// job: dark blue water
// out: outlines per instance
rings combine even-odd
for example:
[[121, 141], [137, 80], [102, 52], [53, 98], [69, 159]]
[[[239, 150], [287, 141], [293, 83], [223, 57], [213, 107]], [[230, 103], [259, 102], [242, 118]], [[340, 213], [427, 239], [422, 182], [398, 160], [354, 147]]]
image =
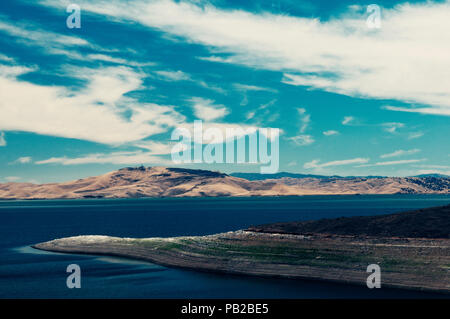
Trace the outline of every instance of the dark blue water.
[[[147, 263], [108, 257], [48, 253], [32, 249], [28, 245], [62, 237], [93, 234], [127, 237], [165, 237], [185, 235], [202, 235], [235, 230], [263, 223], [363, 215], [374, 215], [448, 204], [450, 196], [419, 196], [415, 195], [379, 196], [316, 196], [284, 198], [225, 198], [84, 200], [30, 201], [0, 201], [0, 298], [310, 298], [382, 298], [435, 297], [439, 295], [393, 289], [378, 289], [309, 281], [272, 279], [212, 274], [169, 268]], [[73, 263], [80, 265], [82, 273], [82, 289], [68, 289], [66, 285], [66, 266]]]

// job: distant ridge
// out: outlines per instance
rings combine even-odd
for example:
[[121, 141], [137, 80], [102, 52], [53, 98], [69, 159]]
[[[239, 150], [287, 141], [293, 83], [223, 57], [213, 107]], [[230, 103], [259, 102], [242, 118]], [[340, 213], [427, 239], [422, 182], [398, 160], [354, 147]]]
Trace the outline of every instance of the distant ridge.
[[282, 172], [271, 174], [251, 173], [239, 172], [228, 174], [231, 176], [242, 178], [249, 180], [265, 180], [270, 179], [293, 178], [307, 178], [326, 179], [358, 178], [384, 178], [387, 176], [350, 176], [328, 175], [302, 174], [298, 173]]
[[272, 174], [250, 173], [243, 173], [238, 172], [234, 173], [231, 173], [230, 176], [232, 176], [246, 179], [251, 181], [255, 180], [278, 179], [287, 177], [292, 178], [310, 178], [325, 179], [334, 177], [336, 178], [340, 178], [340, 176], [328, 176], [320, 175], [304, 174], [285, 172], [281, 172]]
[[433, 174], [424, 174], [413, 176], [414, 177], [424, 178], [426, 177], [443, 178], [450, 178], [450, 176], [448, 175], [435, 173]]
[[213, 171], [196, 169], [139, 166], [123, 168], [103, 175], [85, 178], [70, 182], [42, 184], [22, 183], [6, 183], [0, 184], [0, 199], [63, 199], [118, 198], [163, 197], [218, 197], [273, 196], [326, 195], [380, 194], [450, 194], [450, 178], [442, 177], [347, 177], [293, 174], [289, 173], [272, 174], [271, 179], [259, 179], [249, 180], [252, 176], [245, 175], [248, 179]]

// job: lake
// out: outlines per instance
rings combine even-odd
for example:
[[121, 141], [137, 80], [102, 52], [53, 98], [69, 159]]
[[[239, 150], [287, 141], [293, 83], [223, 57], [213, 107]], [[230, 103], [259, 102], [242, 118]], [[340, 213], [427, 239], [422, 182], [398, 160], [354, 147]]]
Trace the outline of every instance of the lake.
[[[321, 196], [254, 198], [197, 198], [62, 200], [30, 201], [0, 201], [0, 298], [417, 298], [442, 297], [442, 295], [385, 288], [371, 290], [365, 287], [312, 281], [262, 278], [205, 273], [164, 267], [149, 263], [112, 257], [60, 254], [40, 251], [30, 248], [32, 244], [63, 237], [81, 235], [104, 235], [124, 237], [165, 237], [189, 235], [204, 235], [241, 229], [254, 225], [265, 223], [351, 216], [376, 215], [441, 205], [450, 203], [450, 195], [364, 195], [360, 196]], [[66, 284], [66, 267], [70, 264], [77, 264], [81, 267], [82, 289], [67, 289]]]

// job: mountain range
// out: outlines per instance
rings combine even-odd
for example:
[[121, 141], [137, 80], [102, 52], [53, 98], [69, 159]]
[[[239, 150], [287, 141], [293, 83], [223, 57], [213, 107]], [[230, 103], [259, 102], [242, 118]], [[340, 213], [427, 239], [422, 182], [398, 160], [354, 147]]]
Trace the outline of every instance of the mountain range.
[[[74, 181], [59, 183], [38, 184], [26, 183], [6, 183], [0, 184], [0, 199], [61, 199], [165, 197], [252, 196], [285, 196], [308, 195], [339, 195], [362, 194], [450, 194], [450, 177], [423, 176], [419, 177], [350, 177], [307, 175], [284, 173], [276, 174], [264, 179], [254, 177], [237, 173], [230, 175], [214, 171], [178, 168], [156, 167], [127, 167], [98, 176], [85, 178]], [[248, 179], [241, 177], [245, 175]]]

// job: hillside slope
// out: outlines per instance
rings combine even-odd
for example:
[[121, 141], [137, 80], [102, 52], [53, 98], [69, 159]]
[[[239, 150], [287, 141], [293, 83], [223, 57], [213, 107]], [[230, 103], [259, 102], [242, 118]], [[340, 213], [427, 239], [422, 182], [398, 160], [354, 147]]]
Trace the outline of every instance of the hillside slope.
[[386, 215], [355, 217], [345, 217], [333, 219], [324, 219], [313, 221], [290, 222], [270, 224], [252, 227], [247, 230], [251, 231], [268, 233], [303, 234], [323, 234], [384, 237], [421, 238], [450, 238], [450, 205], [445, 206], [428, 208], [407, 212]]
[[294, 191], [287, 186], [269, 181], [252, 182], [217, 172], [176, 168], [154, 167], [140, 167], [136, 168], [126, 168], [111, 172], [100, 176], [87, 178], [69, 182], [44, 184], [37, 185], [28, 183], [14, 183], [0, 184], [0, 199], [42, 199], [71, 198], [124, 198], [157, 197], [202, 196], [236, 196], [295, 195]]
[[278, 196], [301, 195], [321, 195], [380, 194], [450, 194], [450, 178], [425, 177], [391, 178], [342, 178], [338, 177], [316, 178], [299, 178], [285, 177], [276, 179], [256, 180], [251, 181], [218, 172], [179, 168], [153, 167], [138, 167], [136, 168], [125, 168], [102, 175], [61, 183], [38, 184], [24, 183], [10, 183], [0, 184], [0, 199], [52, 199], [65, 198], [69, 199], [88, 198], [125, 198], [156, 197], [248, 196]]

